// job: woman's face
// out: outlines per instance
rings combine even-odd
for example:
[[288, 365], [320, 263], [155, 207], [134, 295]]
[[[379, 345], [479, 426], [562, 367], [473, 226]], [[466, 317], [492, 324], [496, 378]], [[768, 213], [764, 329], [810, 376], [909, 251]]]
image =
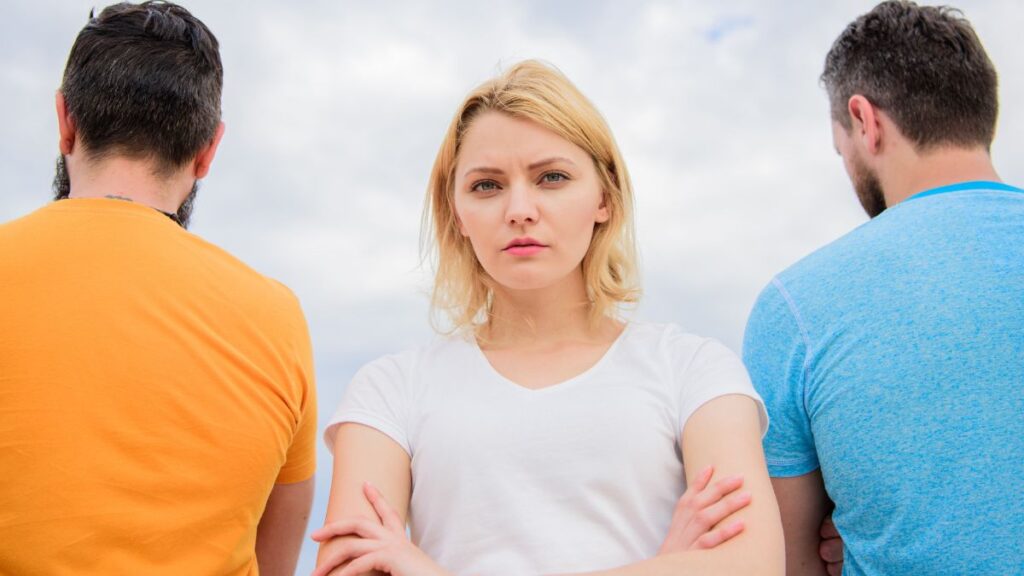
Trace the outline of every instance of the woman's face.
[[489, 275], [502, 286], [515, 290], [539, 289], [554, 285], [578, 269], [589, 247], [595, 226], [609, 218], [597, 172], [588, 153], [539, 124], [492, 111], [478, 116], [464, 134], [455, 170], [454, 201], [460, 231], [470, 242], [478, 260]]

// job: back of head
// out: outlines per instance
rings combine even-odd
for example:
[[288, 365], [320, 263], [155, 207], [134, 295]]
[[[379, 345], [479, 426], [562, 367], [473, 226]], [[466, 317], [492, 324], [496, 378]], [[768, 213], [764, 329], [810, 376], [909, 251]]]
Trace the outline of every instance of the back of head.
[[527, 60], [518, 63], [472, 90], [459, 107], [449, 127], [435, 161], [430, 180], [424, 217], [424, 234], [431, 235], [438, 260], [432, 302], [434, 310], [446, 310], [456, 330], [486, 323], [493, 295], [491, 281], [476, 258], [469, 240], [459, 232], [453, 199], [455, 172], [464, 135], [477, 117], [488, 112], [497, 112], [536, 123], [584, 150], [593, 160], [610, 216], [608, 221], [597, 225], [582, 266], [591, 311], [594, 317], [613, 313], [619, 303], [636, 301], [639, 289], [636, 279], [636, 255], [633, 230], [633, 208], [632, 187], [626, 166], [610, 129], [596, 107], [558, 69], [535, 60]]
[[158, 174], [169, 174], [189, 161], [213, 138], [220, 120], [220, 106], [223, 75], [217, 40], [207, 27], [184, 8], [169, 2], [148, 1], [138, 5], [122, 3], [107, 7], [97, 16], [93, 16], [79, 34], [70, 52], [61, 88], [69, 114], [74, 121], [82, 144], [93, 160], [115, 155], [152, 161]]
[[850, 97], [858, 93], [888, 114], [904, 135], [920, 150], [941, 146], [982, 147], [988, 149], [994, 136], [998, 107], [996, 72], [972, 27], [959, 11], [948, 7], [919, 6], [906, 0], [890, 0], [880, 4], [850, 24], [834, 43], [826, 58], [825, 68], [821, 78], [829, 94], [833, 118], [849, 130], [851, 122], [845, 108]]

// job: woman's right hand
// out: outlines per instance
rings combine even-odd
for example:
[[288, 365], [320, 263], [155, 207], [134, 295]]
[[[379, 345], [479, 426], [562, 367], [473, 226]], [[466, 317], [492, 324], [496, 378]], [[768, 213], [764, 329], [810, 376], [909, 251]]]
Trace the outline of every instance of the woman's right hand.
[[712, 548], [734, 537], [743, 531], [745, 525], [739, 519], [722, 526], [717, 525], [733, 513], [749, 505], [751, 501], [751, 493], [738, 491], [743, 484], [743, 477], [733, 476], [716, 481], [712, 486], [708, 485], [713, 474], [713, 467], [709, 466], [699, 474], [678, 501], [674, 511], [670, 528], [658, 554], [663, 554], [688, 550]]
[[332, 555], [321, 560], [319, 567], [314, 571], [313, 576], [355, 576], [377, 571], [396, 576], [451, 576], [409, 540], [404, 522], [376, 488], [367, 481], [363, 486], [364, 495], [378, 516], [379, 522], [356, 516], [330, 523], [311, 534], [314, 541], [321, 542], [340, 536], [358, 536], [334, 551]]

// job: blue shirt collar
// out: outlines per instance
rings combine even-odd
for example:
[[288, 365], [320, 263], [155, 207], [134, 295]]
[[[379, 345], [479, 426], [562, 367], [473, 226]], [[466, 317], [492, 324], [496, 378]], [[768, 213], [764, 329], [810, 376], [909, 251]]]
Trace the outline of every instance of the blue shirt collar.
[[988, 181], [969, 181], [935, 188], [923, 191], [908, 197], [905, 201], [951, 192], [955, 192], [969, 190], [991, 190], [1024, 193], [1024, 190], [1000, 182]]

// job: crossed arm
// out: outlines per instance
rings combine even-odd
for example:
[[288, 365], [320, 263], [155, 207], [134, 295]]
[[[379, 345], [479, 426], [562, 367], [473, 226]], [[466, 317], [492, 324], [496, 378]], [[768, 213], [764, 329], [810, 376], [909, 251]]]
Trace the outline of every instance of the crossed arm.
[[[740, 522], [744, 528], [742, 532], [712, 549], [666, 551], [653, 558], [618, 568], [592, 573], [592, 576], [620, 576], [708, 574], [766, 574], [782, 576], [783, 570], [782, 528], [760, 446], [759, 419], [756, 404], [748, 397], [735, 395], [717, 398], [702, 406], [688, 421], [682, 437], [682, 448], [690, 484], [699, 483], [698, 474], [713, 465], [717, 479], [739, 475], [745, 479], [745, 489], [750, 495], [749, 504], [716, 522], [718, 529], [726, 530]], [[382, 550], [386, 539], [396, 537], [395, 543], [408, 553], [414, 547], [401, 541], [409, 502], [411, 485], [409, 457], [396, 443], [378, 431], [358, 425], [346, 424], [339, 427], [335, 442], [334, 475], [326, 522], [335, 526], [345, 525], [347, 535], [327, 536], [321, 546], [317, 564], [324, 568], [335, 565], [340, 552], [344, 551], [348, 558], [367, 557]], [[366, 481], [373, 485], [392, 513], [389, 537], [385, 519], [371, 503], [363, 487]], [[396, 576], [404, 576], [395, 564], [382, 562], [361, 564], [385, 570]], [[363, 573], [339, 566], [330, 571], [331, 576]]]

